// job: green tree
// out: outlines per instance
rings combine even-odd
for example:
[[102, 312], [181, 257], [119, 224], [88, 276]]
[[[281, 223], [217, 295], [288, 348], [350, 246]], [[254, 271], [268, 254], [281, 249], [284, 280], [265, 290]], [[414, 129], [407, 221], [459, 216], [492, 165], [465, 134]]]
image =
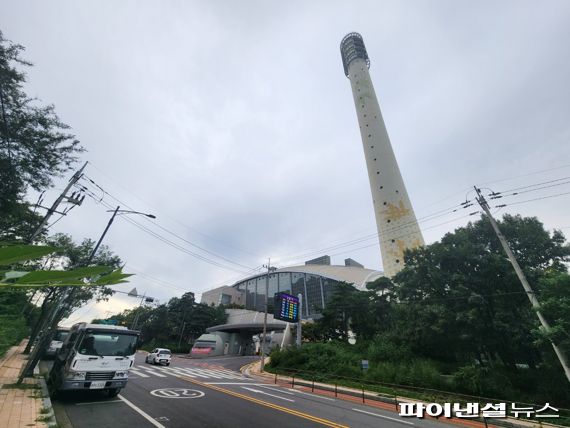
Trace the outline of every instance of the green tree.
[[536, 334], [541, 339], [541, 343], [548, 345], [545, 340], [551, 339], [560, 346], [564, 351], [566, 355], [570, 355], [570, 275], [564, 273], [554, 272], [549, 272], [539, 280], [538, 294], [541, 304], [541, 312], [548, 320], [552, 330], [548, 334], [542, 329], [537, 329]]
[[28, 187], [41, 192], [53, 184], [53, 178], [69, 170], [78, 155], [83, 149], [73, 135], [69, 133], [69, 127], [58, 118], [53, 105], [42, 105], [39, 100], [28, 96], [23, 89], [27, 77], [21, 68], [32, 65], [21, 57], [24, 47], [7, 40], [0, 31], [0, 240], [11, 240], [25, 238], [29, 236], [39, 222], [39, 216], [35, 215], [23, 198]]
[[[536, 329], [538, 322], [525, 294], [487, 219], [483, 218], [444, 236], [440, 242], [409, 252], [405, 256], [406, 267], [393, 279], [395, 284], [394, 294], [399, 307], [396, 326], [397, 334], [408, 339], [414, 354], [450, 362], [465, 362], [478, 360], [480, 364], [494, 365], [495, 361], [513, 369], [517, 363], [526, 363], [533, 367], [541, 361], [540, 351], [535, 344], [532, 331]], [[560, 232], [548, 233], [537, 219], [505, 215], [500, 227], [532, 283], [536, 286], [546, 271], [561, 272], [565, 269], [564, 263], [569, 260], [570, 249]]]

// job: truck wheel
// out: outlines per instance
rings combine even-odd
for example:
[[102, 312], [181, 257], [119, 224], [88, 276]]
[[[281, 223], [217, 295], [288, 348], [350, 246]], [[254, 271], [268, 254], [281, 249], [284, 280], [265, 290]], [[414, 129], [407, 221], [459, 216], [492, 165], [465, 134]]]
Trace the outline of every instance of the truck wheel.
[[108, 391], [109, 398], [110, 397], [114, 397], [118, 395], [121, 389], [122, 388], [110, 388]]
[[169, 366], [170, 364], [170, 362], [168, 362], [167, 361], [166, 366]]

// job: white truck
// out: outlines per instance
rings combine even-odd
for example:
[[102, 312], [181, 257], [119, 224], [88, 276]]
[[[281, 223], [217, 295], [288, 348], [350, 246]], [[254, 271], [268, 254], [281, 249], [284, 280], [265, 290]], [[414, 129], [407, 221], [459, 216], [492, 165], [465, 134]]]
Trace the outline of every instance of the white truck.
[[106, 390], [111, 397], [116, 396], [126, 385], [128, 378], [129, 370], [133, 365], [139, 335], [138, 331], [129, 330], [125, 327], [108, 325], [78, 323], [73, 326], [62, 347], [55, 357], [54, 364], [49, 374], [48, 385], [53, 395], [66, 390]]

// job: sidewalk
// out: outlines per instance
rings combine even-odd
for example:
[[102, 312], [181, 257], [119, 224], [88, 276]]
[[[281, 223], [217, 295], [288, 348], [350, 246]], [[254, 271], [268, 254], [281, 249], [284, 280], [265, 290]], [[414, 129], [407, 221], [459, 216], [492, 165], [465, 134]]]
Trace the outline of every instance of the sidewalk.
[[48, 419], [53, 415], [49, 398], [44, 401], [43, 397], [46, 392], [38, 378], [26, 378], [21, 386], [12, 387], [17, 381], [19, 373], [26, 362], [26, 356], [22, 354], [28, 340], [23, 340], [20, 344], [9, 349], [4, 357], [0, 361], [0, 428], [49, 427]]

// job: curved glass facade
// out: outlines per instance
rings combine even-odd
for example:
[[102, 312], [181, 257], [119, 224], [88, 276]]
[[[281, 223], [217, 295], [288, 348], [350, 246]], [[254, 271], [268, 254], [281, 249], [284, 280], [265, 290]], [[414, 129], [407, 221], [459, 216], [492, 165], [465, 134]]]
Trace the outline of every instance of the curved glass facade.
[[[303, 298], [302, 318], [318, 318], [334, 293], [338, 281], [325, 277], [313, 274], [294, 272], [281, 272], [269, 274], [268, 291], [268, 312], [272, 314], [273, 308], [273, 298], [276, 293], [281, 292], [296, 295], [301, 294]], [[246, 280], [233, 285], [245, 295], [245, 308], [249, 310], [253, 310], [261, 312], [265, 310], [265, 295], [267, 276], [268, 275], [265, 274]]]

